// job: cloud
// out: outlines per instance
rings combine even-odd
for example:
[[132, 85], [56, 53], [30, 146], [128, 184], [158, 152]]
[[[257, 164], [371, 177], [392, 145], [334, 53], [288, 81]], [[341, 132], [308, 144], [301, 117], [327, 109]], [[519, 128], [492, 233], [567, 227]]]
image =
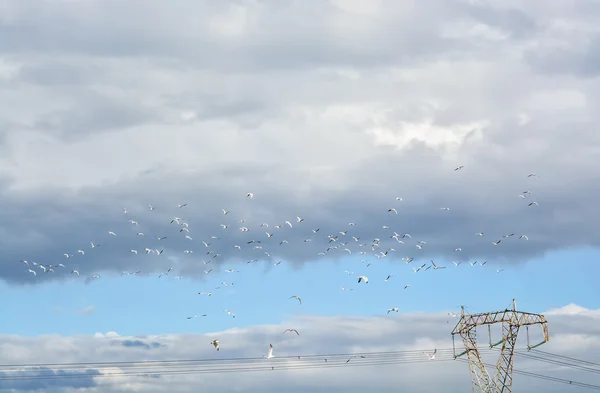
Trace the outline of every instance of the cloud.
[[136, 347], [148, 349], [155, 349], [161, 347], [161, 344], [158, 342], [152, 342], [148, 343], [141, 340], [136, 340], [124, 339], [126, 340], [118, 341], [114, 341], [113, 343], [120, 345], [124, 347]]
[[80, 309], [76, 310], [77, 315], [78, 314], [85, 315], [89, 315], [93, 314], [95, 310], [95, 306], [94, 305], [90, 305]]
[[12, 391], [47, 391], [88, 389], [97, 386], [94, 376], [101, 375], [100, 371], [93, 369], [87, 369], [83, 371], [79, 371], [75, 370], [71, 371], [55, 370], [45, 367], [32, 367], [26, 371], [0, 372], [0, 386], [3, 390]]
[[59, 306], [56, 306], [54, 309], [57, 314], [64, 314], [71, 313], [81, 315], [89, 315], [93, 314], [95, 310], [95, 306], [94, 305], [90, 305], [79, 309], [72, 310], [66, 310]]
[[[4, 363], [18, 365], [32, 363], [65, 363], [86, 362], [88, 366], [76, 368], [66, 366], [54, 371], [52, 365], [45, 365], [44, 371], [18, 369], [23, 373], [73, 372], [68, 369], [87, 374], [85, 379], [42, 379], [53, 384], [48, 387], [77, 388], [95, 387], [120, 391], [160, 391], [166, 388], [179, 392], [191, 391], [200, 385], [207, 389], [220, 389], [227, 392], [290, 391], [344, 391], [357, 392], [369, 388], [384, 392], [393, 390], [426, 391], [445, 385], [450, 393], [468, 390], [470, 381], [467, 364], [451, 360], [452, 340], [449, 336], [454, 324], [447, 323], [448, 315], [441, 313], [415, 313], [376, 317], [331, 317], [300, 315], [278, 325], [264, 325], [230, 329], [222, 332], [138, 337], [121, 337], [115, 334], [107, 335], [65, 337], [54, 335], [36, 337], [2, 336], [0, 348], [6, 356]], [[575, 305], [570, 305], [547, 313], [551, 333], [550, 342], [538, 348], [548, 353], [577, 358], [597, 363], [600, 346], [600, 331], [596, 322], [599, 310], [588, 310]], [[515, 369], [580, 382], [593, 383], [593, 374], [564, 366], [566, 360], [543, 354], [525, 351], [526, 338], [524, 329], [520, 334]], [[534, 388], [558, 393], [564, 386], [515, 374], [514, 386], [524, 390]], [[349, 362], [395, 363], [356, 367], [333, 367], [337, 363], [346, 364], [346, 353], [389, 353], [359, 356]], [[495, 363], [499, 352], [487, 350], [487, 329], [482, 329], [479, 335], [484, 361]], [[0, 378], [0, 388], [33, 389], [32, 380], [21, 380], [21, 384]], [[95, 362], [120, 362], [184, 360], [189, 362], [154, 364], [89, 364], [90, 358]], [[437, 361], [429, 361], [420, 351], [428, 351], [438, 347]], [[541, 340], [541, 331], [530, 329], [531, 344]], [[275, 347], [273, 360], [262, 359], [271, 343]], [[281, 334], [287, 327], [297, 327], [300, 336]], [[255, 369], [268, 363], [267, 371], [241, 372], [243, 368]], [[209, 343], [219, 338], [221, 350], [217, 352]], [[496, 341], [500, 332], [494, 328], [492, 340]], [[391, 356], [389, 351], [411, 351]], [[222, 372], [197, 373], [201, 370], [218, 370]], [[304, 364], [302, 369], [283, 369]], [[227, 372], [238, 370], [234, 379]], [[241, 364], [240, 358], [254, 358]], [[125, 377], [124, 372], [141, 375]], [[576, 318], [571, 314], [574, 308], [578, 310]], [[459, 352], [462, 344], [458, 339], [456, 343]], [[423, 385], [426, 375], [433, 376]], [[181, 373], [190, 369], [194, 374]]]
[[[396, 248], [387, 258], [489, 259], [520, 262], [560, 249], [598, 246], [599, 223], [593, 219], [600, 177], [596, 164], [600, 138], [594, 127], [598, 122], [598, 81], [579, 71], [593, 68], [592, 51], [576, 59], [552, 55], [564, 62], [556, 66], [544, 56], [573, 38], [592, 47], [599, 34], [587, 0], [566, 10], [560, 1], [490, 4], [443, 0], [426, 3], [379, 1], [367, 6], [355, 1], [305, 2], [242, 1], [204, 2], [178, 0], [179, 6], [131, 2], [47, 2], [6, 1], [0, 33], [0, 108], [0, 180], [2, 252], [0, 278], [13, 283], [40, 283], [52, 276], [66, 278], [74, 267], [84, 275], [127, 272], [157, 273], [176, 265], [175, 274], [199, 277], [198, 261], [212, 260], [213, 266], [258, 258], [310, 263], [331, 245], [327, 236], [347, 230], [349, 221], [359, 224], [347, 233], [367, 244], [380, 237], [380, 249]], [[75, 255], [52, 273], [31, 275], [19, 259], [50, 264], [64, 253]], [[363, 250], [352, 242], [326, 252], [329, 259]], [[168, 224], [174, 215], [189, 223], [191, 241], [184, 238], [180, 226]], [[404, 246], [389, 237], [395, 231], [414, 235]], [[279, 230], [272, 226], [303, 216], [304, 223]], [[492, 242], [511, 232], [517, 235], [494, 248]], [[165, 249], [161, 256], [143, 254], [144, 248]], [[420, 252], [414, 244], [421, 239], [428, 243]], [[267, 240], [263, 221], [275, 235]], [[262, 240], [262, 248], [246, 244], [251, 240]], [[251, 232], [239, 232], [242, 218]], [[527, 190], [533, 193], [524, 201], [517, 196]], [[397, 216], [386, 212], [392, 205], [400, 210]], [[138, 220], [140, 227], [132, 227], [126, 219]], [[245, 198], [246, 192], [256, 193], [252, 202]], [[539, 64], [561, 70], [550, 73]], [[90, 240], [102, 245], [91, 251]], [[515, 239], [525, 233], [530, 241]], [[207, 250], [199, 240], [212, 244]], [[78, 259], [77, 249], [87, 252]]]

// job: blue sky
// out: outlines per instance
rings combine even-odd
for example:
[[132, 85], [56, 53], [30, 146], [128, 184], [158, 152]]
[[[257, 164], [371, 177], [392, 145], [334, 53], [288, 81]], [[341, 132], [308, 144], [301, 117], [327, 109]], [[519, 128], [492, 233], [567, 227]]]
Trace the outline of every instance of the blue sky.
[[[294, 268], [283, 263], [276, 267], [260, 264], [224, 265], [222, 270], [234, 267], [239, 273], [212, 272], [203, 280], [174, 279], [170, 277], [107, 276], [86, 285], [82, 279], [28, 286], [0, 286], [4, 299], [11, 299], [3, 304], [3, 333], [29, 336], [52, 333], [65, 335], [115, 331], [122, 335], [134, 335], [176, 333], [202, 333], [258, 324], [280, 323], [294, 314], [339, 315], [375, 315], [385, 313], [388, 308], [397, 307], [403, 312], [459, 312], [458, 304], [465, 304], [471, 313], [504, 307], [515, 296], [519, 309], [538, 312], [572, 303], [588, 308], [600, 308], [600, 295], [595, 281], [600, 273], [600, 250], [582, 249], [557, 252], [523, 264], [498, 266], [491, 261], [484, 267], [463, 263], [457, 269], [449, 262], [437, 262], [448, 267], [443, 270], [414, 273], [411, 268], [421, 265], [416, 259], [408, 266], [402, 261], [379, 259], [367, 268], [357, 256], [334, 262], [323, 260]], [[369, 276], [369, 284], [356, 284], [358, 274]], [[83, 315], [76, 312], [94, 305], [93, 313]], [[205, 318], [185, 319], [193, 314], [208, 314]], [[302, 305], [288, 297], [296, 294], [302, 298]], [[224, 310], [231, 309], [237, 315], [234, 320]], [[212, 291], [212, 296], [198, 295], [200, 291]], [[396, 274], [387, 283], [383, 280], [391, 273]], [[227, 287], [222, 286], [224, 281], [235, 285]], [[341, 291], [342, 285], [354, 291]], [[502, 273], [496, 273], [497, 268], [506, 268]], [[355, 273], [347, 276], [346, 269]], [[412, 286], [404, 290], [406, 283]]]

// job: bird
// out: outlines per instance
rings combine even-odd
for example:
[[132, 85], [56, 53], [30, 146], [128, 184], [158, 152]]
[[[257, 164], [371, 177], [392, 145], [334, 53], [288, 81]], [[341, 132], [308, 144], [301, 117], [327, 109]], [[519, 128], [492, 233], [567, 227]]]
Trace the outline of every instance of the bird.
[[212, 341], [211, 340], [210, 344], [213, 345], [217, 352], [220, 348], [219, 344], [219, 340], [216, 339]]
[[297, 334], [298, 335], [299, 335], [299, 331], [298, 333], [297, 329], [293, 328], [288, 328], [282, 333], [284, 334], [289, 331], [289, 332], [293, 332]]
[[302, 304], [302, 302], [301, 298], [295, 295], [288, 298], [290, 299], [294, 298], [294, 299], [298, 300], [299, 304]]
[[430, 360], [435, 360], [435, 356], [437, 352], [437, 349], [434, 349], [434, 351], [430, 356], [428, 353], [424, 352], [422, 353], [425, 354], [429, 359]]
[[369, 280], [368, 277], [364, 276], [359, 276], [358, 279], [358, 283], [359, 283], [363, 281], [366, 283], [364, 284], [368, 284]]
[[275, 357], [273, 355], [273, 345], [271, 344], [269, 344], [269, 348], [268, 353], [266, 357], [268, 359]]
[[438, 266], [433, 262], [435, 261], [431, 260], [432, 265], [434, 268], [434, 270], [443, 269], [447, 268], [445, 267], [447, 266]]
[[387, 314], [389, 314], [391, 312], [399, 312], [399, 309], [396, 307], [392, 308], [391, 308], [387, 310]]

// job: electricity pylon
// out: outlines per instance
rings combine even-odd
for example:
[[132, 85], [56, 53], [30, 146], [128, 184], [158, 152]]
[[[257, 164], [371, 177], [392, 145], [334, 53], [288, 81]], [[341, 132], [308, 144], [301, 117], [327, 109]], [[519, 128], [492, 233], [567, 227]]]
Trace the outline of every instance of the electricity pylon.
[[[527, 345], [528, 351], [549, 341], [548, 324], [546, 319], [543, 315], [516, 311], [516, 299], [512, 299], [512, 309], [476, 314], [466, 314], [462, 305], [461, 318], [452, 332], [453, 344], [455, 335], [459, 334], [462, 339], [466, 350], [457, 355], [455, 350], [454, 355], [455, 359], [463, 355], [467, 354], [470, 371], [472, 375], [472, 387], [473, 393], [512, 393], [512, 385], [513, 357], [519, 329], [524, 325], [527, 330]], [[501, 344], [500, 358], [497, 363], [495, 378], [490, 377], [477, 348], [476, 332], [477, 326], [488, 325], [489, 345], [491, 349]], [[529, 325], [541, 325], [543, 334], [543, 341], [533, 346], [529, 345]], [[491, 324], [502, 323], [502, 339], [496, 343], [492, 345], [491, 334]]]

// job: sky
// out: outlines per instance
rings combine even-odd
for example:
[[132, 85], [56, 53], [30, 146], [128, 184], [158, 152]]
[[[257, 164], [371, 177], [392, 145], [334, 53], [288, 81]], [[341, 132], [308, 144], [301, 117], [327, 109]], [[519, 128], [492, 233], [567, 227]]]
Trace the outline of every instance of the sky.
[[[597, 1], [511, 1], [311, 0], [301, 1], [248, 0], [147, 2], [139, 0], [7, 0], [0, 4], [0, 287], [3, 300], [0, 340], [0, 364], [22, 366], [35, 363], [112, 362], [112, 367], [91, 367], [85, 378], [2, 378], [8, 369], [0, 365], [0, 391], [113, 392], [193, 391], [198, 385], [245, 393], [286, 390], [300, 393], [404, 390], [414, 392], [439, 390], [451, 378], [457, 392], [470, 388], [467, 364], [443, 360], [463, 305], [468, 314], [505, 309], [514, 297], [519, 310], [548, 315], [551, 337], [543, 351], [599, 363], [600, 265], [596, 202], [600, 196], [600, 134], [596, 130], [600, 115], [600, 6]], [[399, 376], [387, 365], [278, 371], [275, 378], [260, 372], [243, 373], [233, 383], [227, 374], [157, 375], [123, 378], [104, 375], [124, 368], [113, 362], [144, 360], [227, 359], [264, 356], [273, 343], [276, 357], [414, 350], [425, 364], [401, 364], [408, 371]], [[522, 357], [514, 368], [576, 381], [592, 381], [595, 375]], [[536, 391], [565, 391], [562, 384], [515, 375], [515, 384]], [[436, 363], [419, 352], [441, 349]], [[218, 337], [222, 348], [217, 352], [210, 342]], [[434, 375], [426, 386], [419, 382], [424, 375]]]

